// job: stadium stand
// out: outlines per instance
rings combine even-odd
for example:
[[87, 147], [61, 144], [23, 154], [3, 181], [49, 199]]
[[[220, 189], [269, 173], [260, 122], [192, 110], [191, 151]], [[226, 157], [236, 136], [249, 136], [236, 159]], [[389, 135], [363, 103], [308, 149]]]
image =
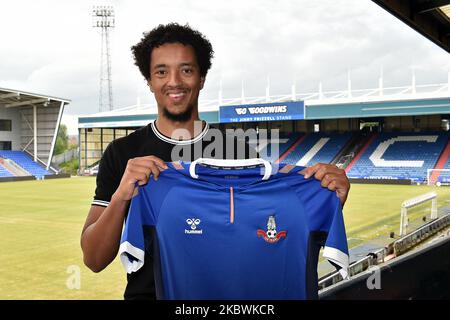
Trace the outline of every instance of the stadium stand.
[[352, 136], [344, 147], [331, 163], [332, 163], [341, 168], [345, 168], [349, 166], [353, 162], [355, 162], [364, 146], [366, 146], [368, 141], [374, 134], [370, 132], [363, 132], [353, 132]]
[[417, 182], [425, 182], [427, 175], [427, 169], [435, 167], [449, 139], [449, 132], [404, 133], [394, 132], [392, 133], [381, 133], [377, 136], [374, 136], [363, 149], [355, 163], [351, 163], [346, 171], [349, 178], [378, 179], [407, 179]]
[[331, 163], [332, 161], [348, 143], [352, 136], [352, 132], [347, 132], [345, 133], [313, 133], [309, 134], [294, 148], [286, 155], [284, 155], [280, 162], [285, 163], [296, 164], [303, 166], [309, 166], [318, 163]]
[[[450, 170], [450, 138], [436, 165], [434, 169], [446, 169]], [[430, 179], [431, 184], [438, 182], [446, 184], [450, 184], [450, 175], [448, 171], [444, 173], [441, 171], [436, 170], [431, 174]]]
[[24, 152], [20, 151], [10, 151], [0, 150], [0, 157], [14, 161], [15, 163], [29, 173], [34, 176], [38, 179], [42, 179], [45, 175], [52, 175], [53, 173], [47, 170], [37, 163], [33, 161], [29, 155]]
[[[443, 168], [446, 169], [450, 169], [450, 154], [448, 156], [448, 158]], [[448, 144], [447, 149], [449, 149], [450, 149], [450, 139], [449, 140], [449, 146]], [[449, 152], [450, 150], [448, 152], [449, 154], [450, 152]]]
[[374, 140], [377, 136], [379, 134], [375, 133], [371, 133], [369, 137], [365, 139], [361, 139], [360, 143], [355, 153], [351, 155], [350, 154], [351, 159], [349, 163], [347, 165], [343, 166], [345, 169], [347, 174], [349, 172], [352, 167], [356, 164], [362, 155], [368, 147]]
[[[292, 133], [288, 135], [284, 134], [280, 134], [279, 140], [278, 142], [279, 144], [278, 149], [279, 147], [278, 153], [273, 151], [275, 151], [275, 150], [274, 146], [270, 143], [267, 144], [267, 146], [259, 151], [262, 157], [271, 162], [275, 161], [282, 155], [294, 144], [302, 137], [301, 134], [297, 133]], [[271, 141], [269, 136], [269, 141]]]

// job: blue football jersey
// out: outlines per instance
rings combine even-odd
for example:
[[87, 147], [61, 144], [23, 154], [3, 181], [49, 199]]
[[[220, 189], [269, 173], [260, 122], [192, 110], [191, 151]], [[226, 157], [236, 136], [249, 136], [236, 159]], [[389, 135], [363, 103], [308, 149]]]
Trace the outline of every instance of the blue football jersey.
[[135, 272], [143, 266], [145, 255], [153, 255], [157, 298], [162, 299], [314, 299], [318, 297], [318, 286], [317, 265], [320, 248], [324, 247], [323, 256], [339, 269], [343, 277], [347, 278], [348, 250], [341, 204], [335, 193], [321, 186], [319, 181], [313, 178], [305, 179], [302, 173], [303, 167], [288, 165], [255, 165], [251, 160], [217, 160], [211, 165], [184, 162], [168, 163], [169, 168], [162, 172], [156, 182], [151, 178], [147, 184], [138, 188], [137, 193], [132, 199], [122, 236], [119, 252], [122, 263], [128, 273]]

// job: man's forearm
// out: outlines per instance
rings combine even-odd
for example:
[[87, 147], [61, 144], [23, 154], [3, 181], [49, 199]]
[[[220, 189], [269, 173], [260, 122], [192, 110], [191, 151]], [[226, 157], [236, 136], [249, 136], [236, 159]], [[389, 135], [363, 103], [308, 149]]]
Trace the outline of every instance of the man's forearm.
[[127, 206], [129, 201], [125, 201], [117, 199], [113, 196], [107, 208], [102, 213], [98, 220], [87, 227], [84, 231], [81, 238], [81, 245], [83, 252], [84, 262], [93, 272], [99, 272], [108, 266], [114, 259], [118, 252], [121, 234]]

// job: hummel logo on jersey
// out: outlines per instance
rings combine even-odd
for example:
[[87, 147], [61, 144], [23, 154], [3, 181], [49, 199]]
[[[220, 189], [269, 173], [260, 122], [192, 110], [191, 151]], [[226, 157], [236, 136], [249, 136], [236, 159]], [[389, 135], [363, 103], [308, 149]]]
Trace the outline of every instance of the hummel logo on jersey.
[[285, 238], [286, 236], [286, 231], [282, 231], [278, 232], [276, 230], [275, 216], [269, 216], [267, 224], [267, 231], [266, 231], [259, 229], [257, 231], [257, 236], [259, 237], [263, 237], [264, 240], [269, 243], [273, 243], [278, 242], [281, 238]]
[[195, 230], [196, 229], [198, 224], [200, 224], [201, 220], [199, 219], [187, 219], [186, 222], [190, 225], [192, 230]]
[[191, 230], [189, 230], [185, 229], [185, 234], [202, 234], [202, 230], [197, 230], [197, 226], [201, 223], [201, 220], [199, 219], [193, 218], [191, 219], [186, 219], [186, 223], [189, 225]]

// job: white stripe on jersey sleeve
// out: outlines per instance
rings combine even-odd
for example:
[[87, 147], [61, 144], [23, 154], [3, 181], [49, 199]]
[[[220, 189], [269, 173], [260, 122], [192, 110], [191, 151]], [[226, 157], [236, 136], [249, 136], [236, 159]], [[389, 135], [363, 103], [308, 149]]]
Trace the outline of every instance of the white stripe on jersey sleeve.
[[[119, 249], [119, 253], [121, 261], [127, 273], [137, 272], [144, 264], [144, 250], [135, 247], [129, 242], [125, 241], [120, 245]], [[129, 255], [133, 256], [137, 260], [130, 260], [128, 256]]]
[[335, 248], [326, 246], [323, 251], [323, 257], [341, 267], [339, 271], [344, 280], [348, 278], [348, 276], [349, 256], [343, 252]]
[[106, 207], [109, 205], [109, 202], [100, 200], [93, 200], [91, 204], [92, 205], [96, 205]]

